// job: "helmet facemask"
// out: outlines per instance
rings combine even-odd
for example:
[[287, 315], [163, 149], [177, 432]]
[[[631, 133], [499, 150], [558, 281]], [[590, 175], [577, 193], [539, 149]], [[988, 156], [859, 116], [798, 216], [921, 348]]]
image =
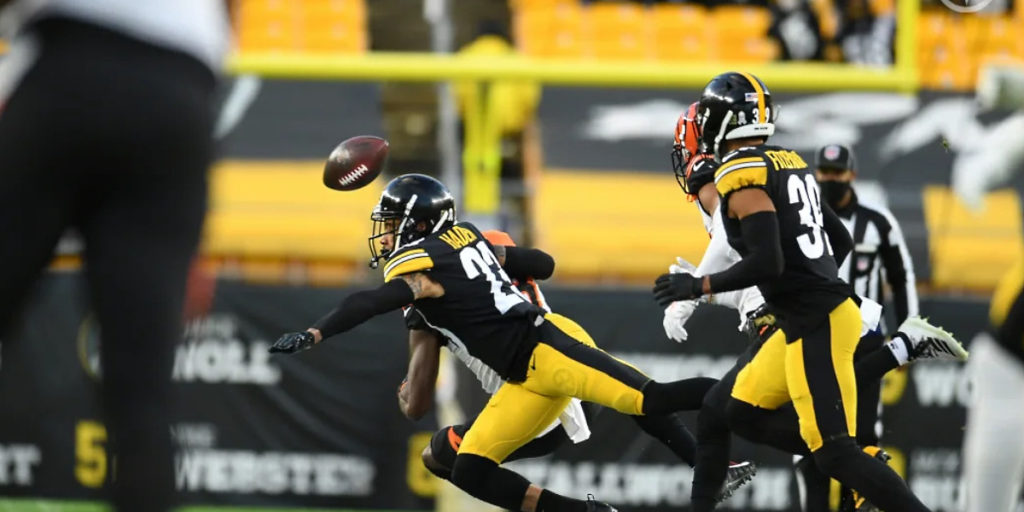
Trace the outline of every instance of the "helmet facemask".
[[687, 183], [687, 168], [691, 160], [699, 150], [699, 139], [698, 126], [695, 120], [698, 105], [696, 101], [678, 118], [671, 157], [673, 169], [676, 179], [684, 193], [692, 200], [695, 195], [696, 191], [691, 192]]
[[[426, 218], [416, 218], [413, 213], [418, 198], [418, 194], [413, 194], [405, 204], [400, 206], [402, 211], [385, 207], [383, 198], [371, 214], [372, 228], [372, 234], [368, 241], [370, 247], [371, 257], [369, 264], [371, 268], [377, 268], [381, 259], [387, 259], [396, 251], [429, 235], [454, 224], [456, 222], [454, 208], [442, 209], [437, 219]], [[380, 239], [387, 235], [392, 235], [392, 249], [379, 249]]]

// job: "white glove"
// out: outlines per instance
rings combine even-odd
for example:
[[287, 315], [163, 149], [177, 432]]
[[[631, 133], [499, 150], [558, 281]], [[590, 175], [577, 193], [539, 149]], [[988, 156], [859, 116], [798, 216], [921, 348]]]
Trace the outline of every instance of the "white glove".
[[663, 320], [663, 324], [667, 337], [678, 343], [687, 340], [688, 334], [684, 326], [697, 307], [698, 303], [696, 299], [672, 302], [665, 310]]
[[669, 266], [669, 272], [673, 274], [680, 273], [689, 273], [695, 276], [697, 268], [692, 264], [686, 260], [681, 257], [676, 257], [676, 263]]

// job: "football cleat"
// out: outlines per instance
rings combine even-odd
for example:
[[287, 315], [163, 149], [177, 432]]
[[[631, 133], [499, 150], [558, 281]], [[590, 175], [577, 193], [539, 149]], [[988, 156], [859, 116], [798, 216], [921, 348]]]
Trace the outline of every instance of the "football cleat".
[[893, 336], [901, 338], [908, 344], [909, 360], [932, 359], [954, 361], [966, 361], [969, 355], [962, 345], [951, 333], [931, 324], [919, 316], [913, 316], [906, 319]]
[[747, 461], [731, 463], [727, 471], [726, 479], [720, 491], [715, 497], [716, 503], [721, 503], [729, 498], [743, 485], [751, 480], [756, 474], [757, 468], [754, 463]]
[[618, 512], [617, 509], [606, 503], [598, 501], [595, 498], [592, 494], [588, 494], [586, 502], [586, 512]]

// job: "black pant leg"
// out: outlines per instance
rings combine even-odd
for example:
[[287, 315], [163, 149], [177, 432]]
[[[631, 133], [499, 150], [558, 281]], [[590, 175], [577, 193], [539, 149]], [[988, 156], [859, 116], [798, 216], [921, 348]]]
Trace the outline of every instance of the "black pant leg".
[[72, 222], [80, 227], [86, 242], [85, 260], [92, 301], [102, 328], [101, 360], [103, 367], [102, 401], [112, 449], [118, 458], [118, 476], [113, 485], [113, 504], [118, 511], [166, 511], [173, 505], [175, 496], [169, 426], [174, 404], [170, 378], [173, 350], [181, 335], [184, 289], [188, 267], [197, 245], [206, 206], [206, 175], [212, 154], [212, 112], [213, 75], [198, 61], [87, 24], [53, 18], [34, 27], [43, 42], [42, 79], [30, 86], [65, 106], [50, 122], [75, 135], [69, 146], [49, 149], [73, 154], [77, 165], [49, 170], [57, 175], [66, 174], [77, 177], [77, 200]]

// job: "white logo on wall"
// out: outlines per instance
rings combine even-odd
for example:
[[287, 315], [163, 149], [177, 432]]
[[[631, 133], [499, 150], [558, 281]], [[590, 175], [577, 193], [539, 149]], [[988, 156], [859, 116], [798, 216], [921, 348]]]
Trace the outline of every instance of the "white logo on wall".
[[281, 380], [281, 369], [270, 363], [269, 342], [260, 339], [242, 340], [235, 317], [225, 314], [212, 314], [189, 323], [186, 330], [186, 342], [178, 346], [175, 358], [173, 377], [175, 381], [192, 382], [274, 385]]
[[[786, 100], [775, 121], [776, 132], [772, 139], [775, 144], [801, 151], [813, 151], [827, 144], [853, 145], [862, 138], [862, 126], [898, 121], [915, 113], [919, 107], [918, 97], [892, 93], [832, 93], [797, 97]], [[679, 114], [689, 106], [674, 100], [656, 99], [632, 104], [614, 105], [599, 105], [591, 108], [589, 117], [582, 126], [582, 137], [588, 139], [613, 142], [636, 139], [668, 140]]]
[[[187, 382], [275, 385], [281, 380], [281, 369], [270, 362], [269, 343], [261, 339], [245, 340], [239, 331], [237, 322], [233, 316], [225, 314], [211, 314], [206, 317], [189, 322], [186, 327], [185, 341], [176, 347], [172, 377], [174, 381]], [[89, 315], [79, 328], [78, 345], [79, 360], [86, 373], [96, 380], [102, 375], [100, 360], [101, 333], [94, 317]]]
[[331, 453], [312, 453], [269, 451], [265, 452], [246, 450], [216, 448], [216, 427], [210, 424], [177, 424], [172, 429], [172, 436], [182, 448], [176, 458], [176, 485], [180, 491], [279, 495], [284, 494], [329, 496], [367, 496], [373, 494], [376, 467], [370, 459], [355, 455]]
[[[663, 509], [667, 506], [682, 506], [689, 503], [693, 473], [691, 468], [681, 465], [619, 463], [574, 462], [534, 460], [512, 462], [509, 466], [537, 485], [565, 495], [580, 496], [592, 493], [609, 502], [625, 506], [642, 506]], [[791, 510], [790, 489], [792, 472], [789, 468], [760, 468], [756, 477], [719, 507], [723, 509], [744, 510]]]
[[34, 471], [41, 461], [41, 452], [38, 446], [30, 444], [9, 444], [0, 446], [0, 486], [9, 486], [22, 487], [31, 486], [34, 481]]

